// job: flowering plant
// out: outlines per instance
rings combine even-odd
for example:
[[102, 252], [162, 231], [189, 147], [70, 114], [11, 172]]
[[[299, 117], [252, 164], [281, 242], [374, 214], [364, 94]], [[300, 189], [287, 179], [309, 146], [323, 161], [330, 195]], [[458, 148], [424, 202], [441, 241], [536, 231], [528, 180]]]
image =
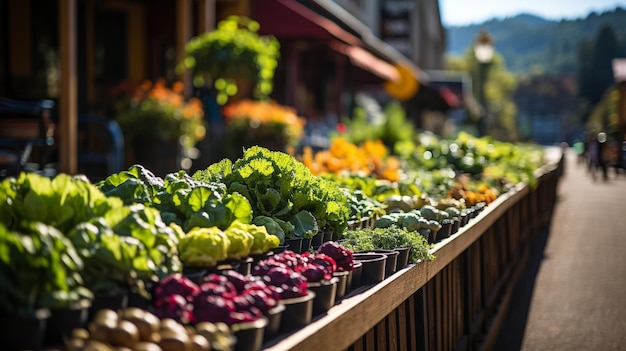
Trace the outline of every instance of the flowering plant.
[[297, 115], [295, 109], [287, 106], [281, 105], [274, 101], [260, 101], [245, 99], [224, 106], [223, 110], [223, 114], [226, 120], [226, 125], [229, 132], [235, 135], [243, 141], [253, 145], [258, 145], [267, 140], [277, 140], [283, 145], [293, 147], [297, 145], [304, 134], [305, 119]]
[[129, 83], [124, 83], [116, 88], [115, 93], [122, 95], [121, 103], [118, 105], [116, 118], [122, 129], [128, 132], [132, 132], [135, 136], [150, 136], [163, 141], [178, 141], [184, 148], [193, 148], [196, 143], [204, 138], [206, 133], [204, 114], [201, 101], [195, 97], [185, 101], [183, 93], [184, 85], [180, 82], [176, 82], [168, 89], [164, 79], [159, 79], [155, 82], [145, 81], [137, 87]]

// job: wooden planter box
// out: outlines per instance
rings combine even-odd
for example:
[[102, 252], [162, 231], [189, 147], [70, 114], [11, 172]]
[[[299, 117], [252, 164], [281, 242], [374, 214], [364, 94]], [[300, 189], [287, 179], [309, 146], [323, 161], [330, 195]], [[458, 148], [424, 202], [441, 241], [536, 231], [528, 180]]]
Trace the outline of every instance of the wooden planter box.
[[521, 184], [497, 199], [455, 234], [435, 245], [431, 252], [437, 257], [432, 261], [410, 265], [378, 284], [360, 289], [346, 297], [324, 315], [318, 316], [308, 325], [293, 332], [265, 342], [262, 350], [273, 351], [284, 350], [313, 351], [350, 350], [461, 350], [490, 349], [506, 311], [514, 287], [525, 266], [530, 248], [536, 235], [549, 226], [555, 201], [558, 182], [563, 171], [563, 158], [537, 171], [539, 181], [536, 187]]

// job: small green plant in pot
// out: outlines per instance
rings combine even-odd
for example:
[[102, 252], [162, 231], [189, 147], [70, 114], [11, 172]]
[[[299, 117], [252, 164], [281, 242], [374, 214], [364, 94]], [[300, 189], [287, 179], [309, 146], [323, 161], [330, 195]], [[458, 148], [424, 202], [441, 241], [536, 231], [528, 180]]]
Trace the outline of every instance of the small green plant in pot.
[[434, 256], [429, 252], [430, 246], [424, 237], [416, 231], [409, 231], [403, 228], [400, 228], [394, 225], [387, 228], [367, 228], [346, 230], [343, 234], [342, 246], [343, 246], [355, 252], [366, 251], [371, 251], [377, 249], [391, 250], [404, 247], [411, 247], [409, 262], [412, 263], [434, 259]]
[[216, 29], [202, 34], [191, 39], [185, 47], [185, 56], [178, 66], [179, 73], [189, 69], [192, 73], [194, 85], [198, 87], [207, 87], [215, 89], [217, 104], [225, 105], [232, 97], [240, 97], [245, 96], [251, 91], [254, 97], [264, 101], [271, 93], [273, 88], [272, 82], [280, 53], [280, 43], [272, 36], [258, 35], [259, 23], [246, 17], [230, 16], [219, 22]]

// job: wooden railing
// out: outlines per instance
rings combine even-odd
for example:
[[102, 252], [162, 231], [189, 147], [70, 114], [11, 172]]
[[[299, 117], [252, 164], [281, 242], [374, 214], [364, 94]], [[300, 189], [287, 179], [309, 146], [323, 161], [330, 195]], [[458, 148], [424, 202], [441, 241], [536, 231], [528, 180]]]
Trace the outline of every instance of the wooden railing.
[[549, 225], [556, 198], [556, 189], [563, 170], [563, 157], [537, 171], [538, 183], [536, 187], [521, 184], [498, 198], [455, 234], [435, 245], [432, 251], [436, 258], [431, 261], [410, 265], [375, 285], [362, 288], [345, 297], [324, 315], [315, 317], [312, 323], [292, 333], [266, 342], [263, 349], [267, 351], [289, 350], [308, 351], [345, 350], [349, 351], [372, 350], [488, 350], [492, 347], [501, 322], [506, 313], [513, 289], [525, 266], [531, 246], [537, 235]]

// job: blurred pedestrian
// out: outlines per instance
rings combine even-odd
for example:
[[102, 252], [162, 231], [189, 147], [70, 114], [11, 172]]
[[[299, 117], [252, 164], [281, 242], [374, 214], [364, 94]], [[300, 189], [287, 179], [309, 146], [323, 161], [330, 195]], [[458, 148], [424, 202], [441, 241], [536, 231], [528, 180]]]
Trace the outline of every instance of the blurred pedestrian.
[[594, 179], [595, 179], [595, 173], [596, 169], [598, 166], [598, 143], [596, 139], [592, 139], [590, 138], [587, 143], [588, 173], [589, 171]]
[[580, 163], [584, 163], [585, 157], [585, 143], [582, 141], [577, 139], [573, 144], [573, 148], [577, 156], [577, 161], [580, 165]]
[[597, 163], [602, 172], [603, 180], [608, 180], [608, 159], [607, 155], [608, 149], [607, 136], [605, 132], [600, 132], [597, 137], [597, 153], [596, 157]]

